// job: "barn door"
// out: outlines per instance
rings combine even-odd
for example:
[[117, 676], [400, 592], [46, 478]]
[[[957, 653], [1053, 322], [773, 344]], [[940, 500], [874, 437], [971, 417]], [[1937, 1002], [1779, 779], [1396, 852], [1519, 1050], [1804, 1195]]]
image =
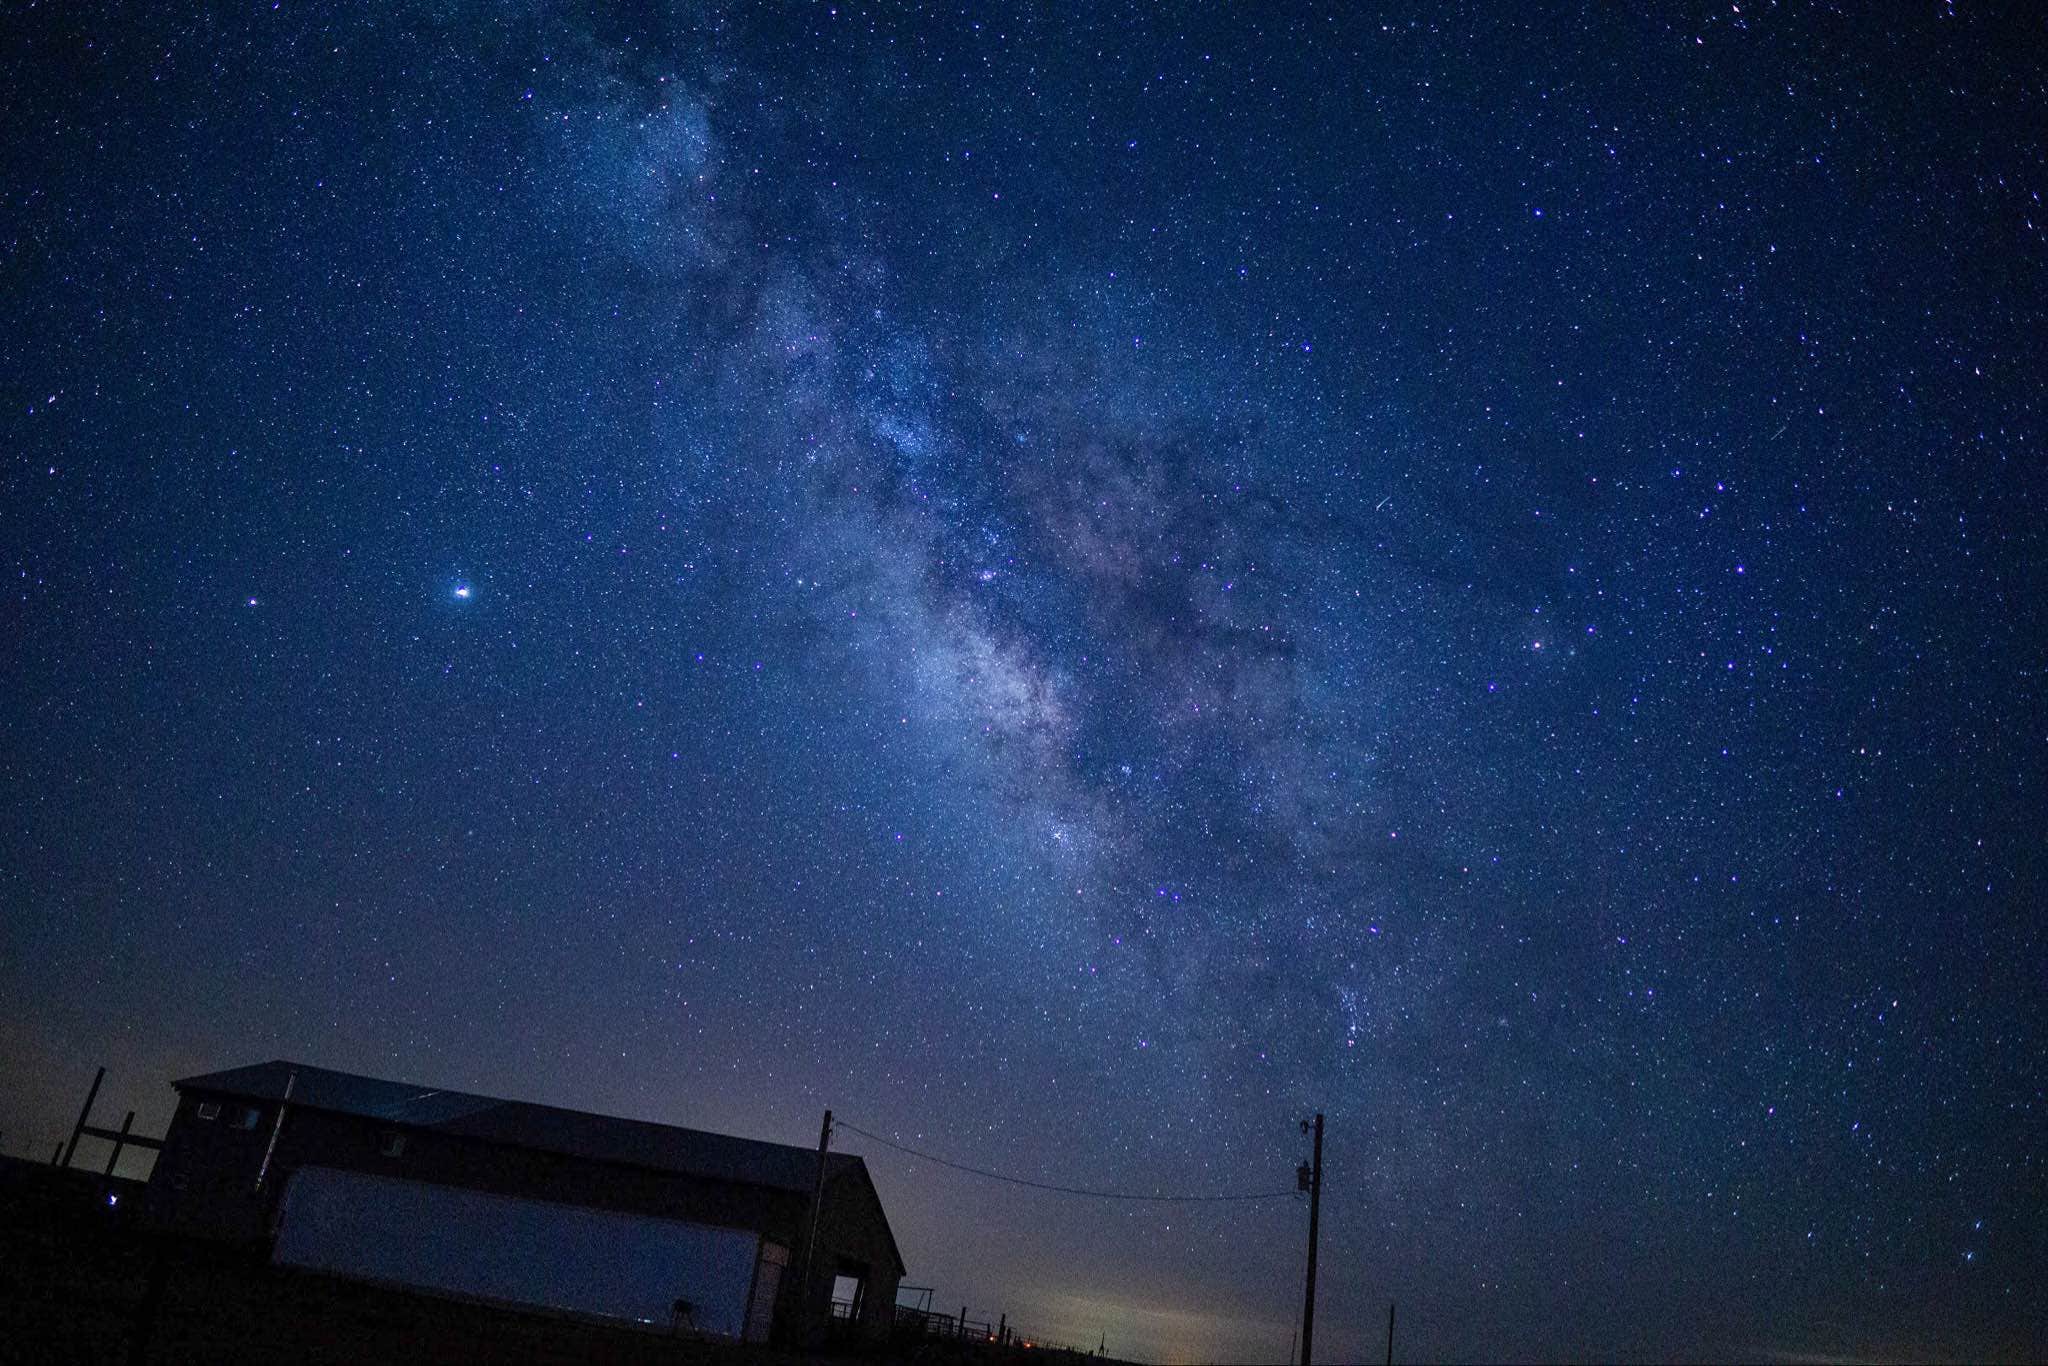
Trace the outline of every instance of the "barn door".
[[743, 1337], [747, 1342], [767, 1342], [771, 1334], [780, 1282], [790, 1255], [787, 1248], [764, 1239], [761, 1243]]

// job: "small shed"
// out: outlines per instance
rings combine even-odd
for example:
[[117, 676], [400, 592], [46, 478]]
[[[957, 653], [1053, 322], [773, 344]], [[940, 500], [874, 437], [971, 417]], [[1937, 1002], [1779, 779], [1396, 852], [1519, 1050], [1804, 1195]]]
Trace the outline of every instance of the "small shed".
[[281, 1060], [178, 1080], [179, 1102], [150, 1181], [150, 1209], [167, 1226], [202, 1236], [266, 1241], [280, 1263], [456, 1296], [752, 1341], [806, 1337], [834, 1316], [886, 1328], [905, 1266], [866, 1166], [857, 1155], [828, 1154], [809, 1286], [797, 1286], [820, 1161], [815, 1149], [378, 1079]]

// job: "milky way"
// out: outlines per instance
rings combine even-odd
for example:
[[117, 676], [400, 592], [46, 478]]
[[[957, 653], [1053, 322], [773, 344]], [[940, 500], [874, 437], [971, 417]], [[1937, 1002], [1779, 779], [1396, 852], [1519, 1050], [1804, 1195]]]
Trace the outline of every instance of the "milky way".
[[[277, 1057], [806, 1143], [823, 1107], [906, 1145], [1035, 1180], [1138, 1193], [1287, 1191], [1310, 1112], [1329, 1116], [1320, 1354], [1374, 1352], [1389, 1299], [1418, 1358], [2040, 1355], [2044, 766], [2043, 263], [2040, 35], [1937, 6], [1871, 25], [1766, 6], [1525, 20], [1513, 6], [1331, 14], [711, 12], [446, 4], [367, 13], [34, 10], [0, 40], [9, 105], [0, 518], [8, 560], [0, 785], [8, 1151], [45, 1153], [96, 1062], [160, 1125], [173, 1076]], [[1148, 1357], [1281, 1358], [1295, 1327], [1306, 1211], [1293, 1198], [1188, 1207], [1094, 1201], [989, 1184], [844, 1134], [872, 1166], [916, 1283], [1054, 1338]]]

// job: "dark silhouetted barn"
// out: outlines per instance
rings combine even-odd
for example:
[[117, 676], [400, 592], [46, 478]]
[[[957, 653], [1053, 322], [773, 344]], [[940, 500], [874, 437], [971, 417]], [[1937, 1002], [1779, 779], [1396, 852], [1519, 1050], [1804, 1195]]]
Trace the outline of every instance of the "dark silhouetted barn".
[[857, 1155], [829, 1155], [809, 1287], [797, 1288], [819, 1159], [814, 1149], [363, 1077], [282, 1060], [178, 1080], [180, 1099], [149, 1186], [155, 1217], [190, 1234], [267, 1241], [278, 1262], [453, 1295], [754, 1340], [802, 1337], [835, 1316], [886, 1327], [905, 1267], [866, 1166]]

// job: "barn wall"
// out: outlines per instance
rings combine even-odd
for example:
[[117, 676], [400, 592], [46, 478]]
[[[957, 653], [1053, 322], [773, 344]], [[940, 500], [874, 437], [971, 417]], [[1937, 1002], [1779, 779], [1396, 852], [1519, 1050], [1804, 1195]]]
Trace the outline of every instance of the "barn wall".
[[[361, 1117], [291, 1106], [279, 1136], [265, 1192], [257, 1193], [253, 1184], [275, 1115], [275, 1104], [263, 1106], [262, 1122], [252, 1131], [236, 1130], [223, 1121], [235, 1101], [225, 1100], [222, 1120], [199, 1121], [194, 1114], [198, 1097], [182, 1100], [158, 1164], [173, 1222], [196, 1231], [265, 1236], [281, 1181], [300, 1166], [326, 1166], [614, 1210], [648, 1213], [718, 1226], [750, 1228], [790, 1245], [801, 1227], [808, 1200], [804, 1194], [621, 1166], [425, 1130], [406, 1129]], [[388, 1135], [403, 1134], [403, 1152], [393, 1156], [382, 1151]]]
[[[183, 1094], [180, 1098], [149, 1181], [147, 1209], [154, 1220], [202, 1236], [221, 1238], [260, 1238], [265, 1230], [265, 1205], [255, 1192], [255, 1182], [275, 1112], [274, 1106], [242, 1102], [223, 1097]], [[256, 1110], [257, 1122], [253, 1128], [242, 1128], [233, 1117], [244, 1108]], [[221, 1114], [210, 1120], [198, 1119], [197, 1110], [202, 1103], [218, 1106]]]
[[[829, 1319], [831, 1286], [842, 1256], [867, 1266], [866, 1319], [884, 1327], [892, 1315], [898, 1277], [882, 1210], [869, 1182], [843, 1170], [828, 1185], [808, 1295], [800, 1294], [798, 1268], [809, 1208], [809, 1194], [608, 1164], [304, 1107], [290, 1106], [262, 1192], [254, 1184], [276, 1115], [276, 1103], [255, 1103], [261, 1117], [253, 1128], [236, 1128], [231, 1116], [251, 1102], [193, 1092], [182, 1094], [151, 1181], [151, 1210], [161, 1221], [185, 1231], [212, 1237], [266, 1239], [274, 1233], [277, 1201], [292, 1173], [302, 1167], [327, 1167], [541, 1200], [755, 1231], [792, 1252], [776, 1317], [796, 1333], [809, 1333]], [[222, 1106], [220, 1117], [202, 1122], [196, 1108], [207, 1101]], [[388, 1136], [403, 1134], [403, 1151], [394, 1156], [384, 1151]]]
[[547, 1202], [309, 1165], [295, 1172], [285, 1196], [274, 1255], [279, 1262], [331, 1273], [478, 1298], [668, 1327], [678, 1299], [690, 1301], [695, 1329], [738, 1339], [743, 1334], [761, 1239], [751, 1231]]
[[900, 1277], [895, 1264], [895, 1250], [884, 1221], [879, 1201], [870, 1182], [854, 1171], [840, 1171], [828, 1185], [820, 1222], [820, 1255], [815, 1293], [823, 1297], [828, 1315], [831, 1290], [841, 1257], [865, 1266], [867, 1282], [863, 1318], [871, 1327], [886, 1328], [893, 1323], [893, 1309]]

